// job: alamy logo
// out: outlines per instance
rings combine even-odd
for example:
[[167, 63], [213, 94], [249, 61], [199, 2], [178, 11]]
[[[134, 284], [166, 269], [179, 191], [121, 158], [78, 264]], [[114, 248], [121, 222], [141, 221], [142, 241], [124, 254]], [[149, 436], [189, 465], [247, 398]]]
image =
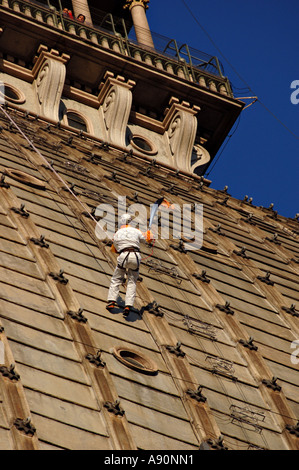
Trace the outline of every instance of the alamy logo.
[[296, 340], [292, 342], [291, 347], [292, 349], [296, 349], [295, 350], [291, 355], [291, 360], [292, 364], [297, 365], [299, 364], [299, 340]]
[[183, 239], [185, 249], [191, 251], [199, 250], [202, 246], [203, 238], [203, 204], [183, 204], [182, 206], [170, 203], [162, 198], [160, 203], [151, 204], [150, 209], [150, 220], [148, 225], [146, 206], [138, 203], [134, 203], [127, 207], [125, 196], [118, 196], [118, 217], [112, 204], [102, 204], [98, 205], [94, 213], [99, 219], [96, 225], [95, 232], [98, 239], [103, 240], [109, 239], [112, 240], [115, 233], [121, 226], [120, 218], [122, 214], [129, 213], [134, 217], [130, 225], [139, 229], [143, 232], [150, 230], [153, 239]]
[[293, 81], [292, 82], [290, 88], [295, 90], [291, 93], [291, 95], [290, 99], [292, 104], [296, 105], [299, 104], [299, 80], [295, 80]]

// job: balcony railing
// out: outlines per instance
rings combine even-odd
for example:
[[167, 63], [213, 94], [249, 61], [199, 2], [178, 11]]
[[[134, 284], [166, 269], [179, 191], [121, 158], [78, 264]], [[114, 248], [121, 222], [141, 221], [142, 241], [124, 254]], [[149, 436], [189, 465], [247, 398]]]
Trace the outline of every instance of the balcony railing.
[[84, 24], [66, 17], [46, 0], [46, 5], [34, 0], [29, 1], [23, 0], [0, 0], [0, 5], [17, 13], [49, 26], [76, 36], [95, 45], [112, 50], [125, 56], [130, 57], [143, 63], [199, 85], [212, 91], [231, 97], [233, 96], [229, 81], [223, 74], [220, 64], [216, 58], [190, 48], [186, 44], [180, 45], [174, 40], [152, 33], [155, 49], [138, 44], [134, 36], [134, 29], [128, 35], [125, 22], [121, 19], [116, 20], [110, 14], [106, 15], [102, 21], [100, 26]]

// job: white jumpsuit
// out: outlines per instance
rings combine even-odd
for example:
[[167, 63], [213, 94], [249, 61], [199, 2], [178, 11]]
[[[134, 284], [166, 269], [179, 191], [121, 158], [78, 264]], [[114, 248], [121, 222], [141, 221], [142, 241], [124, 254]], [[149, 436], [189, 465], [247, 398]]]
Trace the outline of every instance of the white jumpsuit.
[[120, 253], [117, 259], [117, 266], [113, 274], [108, 294], [108, 302], [113, 301], [117, 301], [120, 287], [124, 279], [125, 274], [127, 271], [127, 285], [125, 303], [126, 306], [133, 306], [136, 294], [136, 285], [139, 273], [139, 267], [141, 259], [140, 250], [140, 242], [145, 242], [146, 238], [140, 230], [129, 226], [125, 226], [117, 231], [114, 237], [113, 242], [115, 248], [118, 253]]

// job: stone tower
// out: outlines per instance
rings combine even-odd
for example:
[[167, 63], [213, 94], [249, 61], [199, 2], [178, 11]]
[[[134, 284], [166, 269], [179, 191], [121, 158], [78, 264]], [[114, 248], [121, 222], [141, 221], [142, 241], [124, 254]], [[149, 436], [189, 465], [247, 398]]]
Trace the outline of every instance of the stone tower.
[[[2, 1], [3, 15], [7, 15], [0, 40], [6, 86], [18, 96], [13, 100], [19, 107], [47, 119], [51, 122], [77, 127], [91, 135], [123, 149], [136, 151], [143, 155], [181, 171], [202, 175], [220, 147], [244, 105], [233, 97], [228, 79], [223, 75], [217, 58], [192, 50], [186, 45], [180, 47], [174, 39], [164, 43], [164, 50], [156, 50], [146, 16], [149, 1], [98, 2], [73, 0], [70, 6], [75, 19], [82, 12], [86, 18], [84, 24], [63, 15], [61, 2], [55, 1], [43, 5], [26, 2], [11, 6], [9, 2]], [[130, 40], [130, 34], [135, 32], [136, 40]], [[102, 11], [93, 8], [95, 3]]]

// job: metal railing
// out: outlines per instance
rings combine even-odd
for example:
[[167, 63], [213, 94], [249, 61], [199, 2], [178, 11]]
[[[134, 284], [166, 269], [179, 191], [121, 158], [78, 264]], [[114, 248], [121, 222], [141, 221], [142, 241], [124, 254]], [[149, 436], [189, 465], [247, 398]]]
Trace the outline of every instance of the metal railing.
[[[174, 39], [170, 39], [154, 33], [152, 35], [155, 49], [143, 46], [136, 41], [134, 28], [128, 32], [125, 20], [114, 17], [110, 14], [104, 14], [101, 19], [100, 25], [89, 25], [64, 16], [62, 9], [58, 10], [47, 0], [43, 2], [32, 0], [0, 0], [0, 6], [10, 9], [17, 13], [49, 26], [74, 35], [101, 47], [112, 50], [118, 53], [142, 62], [147, 65], [161, 70], [221, 94], [233, 97], [229, 80], [223, 76], [223, 70], [217, 58], [191, 48], [186, 44], [179, 45]], [[56, 0], [60, 6], [60, 0]]]

